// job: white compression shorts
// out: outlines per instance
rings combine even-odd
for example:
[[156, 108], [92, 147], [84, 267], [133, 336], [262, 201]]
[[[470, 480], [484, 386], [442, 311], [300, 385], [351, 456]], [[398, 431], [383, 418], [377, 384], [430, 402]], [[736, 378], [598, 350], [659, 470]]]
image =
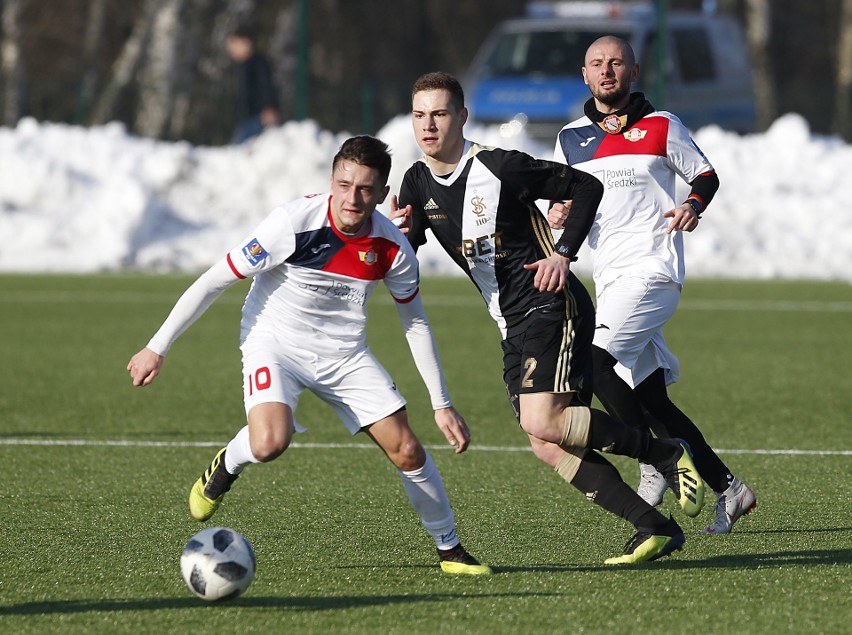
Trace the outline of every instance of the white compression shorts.
[[667, 385], [678, 381], [680, 369], [678, 360], [667, 347], [663, 337], [662, 328], [675, 312], [681, 294], [681, 286], [668, 278], [660, 276], [650, 278], [632, 277], [628, 275], [617, 278], [602, 288], [597, 295], [596, 318], [596, 328], [593, 342], [595, 346], [605, 349], [617, 360], [616, 371], [632, 388], [638, 385], [659, 368], [665, 369]]
[[[297, 352], [274, 341], [266, 340], [259, 347], [257, 341], [253, 341], [249, 351], [243, 354], [244, 401], [246, 414], [257, 404], [274, 402], [287, 404], [295, 414], [299, 398], [304, 389], [308, 389], [331, 406], [353, 436], [362, 429], [394, 413], [405, 405], [406, 401], [398, 391], [391, 377], [366, 347], [344, 357], [327, 359], [305, 352]], [[305, 428], [296, 423], [296, 431], [304, 432]]]

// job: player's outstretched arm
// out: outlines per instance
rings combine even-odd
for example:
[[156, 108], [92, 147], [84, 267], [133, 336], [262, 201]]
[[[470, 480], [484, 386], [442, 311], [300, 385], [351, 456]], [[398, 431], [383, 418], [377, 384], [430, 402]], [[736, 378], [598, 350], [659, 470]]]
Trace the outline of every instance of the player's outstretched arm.
[[144, 348], [132, 357], [127, 367], [135, 386], [147, 386], [157, 377], [164, 363], [164, 358], [172, 344], [190, 325], [196, 321], [225, 289], [238, 281], [224, 258], [203, 274], [184, 292], [175, 305], [164, 323]]
[[128, 373], [129, 372], [134, 386], [140, 387], [149, 385], [158, 375], [164, 363], [164, 357], [147, 348], [143, 348], [132, 357], [127, 366]]
[[456, 411], [454, 407], [435, 409], [435, 420], [436, 424], [442, 432], [450, 445], [455, 447], [455, 453], [459, 454], [463, 452], [468, 448], [470, 441], [470, 432], [464, 419], [461, 414]]

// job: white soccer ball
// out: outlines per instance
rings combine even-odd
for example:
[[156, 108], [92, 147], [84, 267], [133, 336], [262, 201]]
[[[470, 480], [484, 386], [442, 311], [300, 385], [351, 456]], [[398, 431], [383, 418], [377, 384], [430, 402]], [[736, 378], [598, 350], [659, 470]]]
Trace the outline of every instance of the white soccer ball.
[[253, 548], [246, 538], [233, 529], [221, 527], [209, 527], [195, 534], [186, 545], [180, 559], [181, 571], [184, 580], [191, 591], [201, 599], [209, 601], [227, 600], [237, 597], [249, 587], [254, 578], [256, 570], [256, 561]]

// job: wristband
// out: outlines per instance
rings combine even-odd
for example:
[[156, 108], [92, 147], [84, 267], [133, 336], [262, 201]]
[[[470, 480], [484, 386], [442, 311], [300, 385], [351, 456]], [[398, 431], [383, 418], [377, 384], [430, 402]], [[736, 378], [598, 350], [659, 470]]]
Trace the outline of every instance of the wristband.
[[567, 246], [557, 244], [555, 248], [555, 252], [561, 256], [565, 257], [571, 262], [576, 262], [579, 258], [575, 255], [570, 255], [570, 250]]
[[689, 205], [693, 210], [696, 214], [696, 216], [700, 218], [700, 216], [703, 211], [703, 207], [701, 203], [697, 199], [693, 198], [688, 198], [683, 202]]

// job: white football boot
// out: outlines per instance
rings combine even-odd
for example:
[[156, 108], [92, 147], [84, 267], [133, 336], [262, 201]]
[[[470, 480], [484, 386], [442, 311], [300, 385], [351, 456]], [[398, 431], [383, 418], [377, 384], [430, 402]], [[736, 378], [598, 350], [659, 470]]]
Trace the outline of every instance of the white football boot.
[[668, 486], [666, 479], [657, 469], [648, 464], [640, 462], [640, 481], [637, 490], [637, 494], [650, 505], [654, 507], [658, 506], [663, 500], [664, 494]]
[[702, 534], [709, 535], [730, 533], [733, 525], [739, 518], [751, 512], [756, 506], [756, 496], [750, 488], [734, 477], [728, 489], [721, 493], [717, 493], [718, 498], [715, 509], [716, 517], [714, 523], [702, 530]]

